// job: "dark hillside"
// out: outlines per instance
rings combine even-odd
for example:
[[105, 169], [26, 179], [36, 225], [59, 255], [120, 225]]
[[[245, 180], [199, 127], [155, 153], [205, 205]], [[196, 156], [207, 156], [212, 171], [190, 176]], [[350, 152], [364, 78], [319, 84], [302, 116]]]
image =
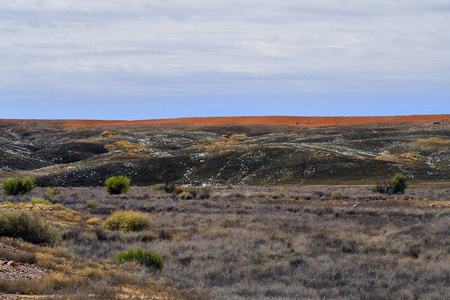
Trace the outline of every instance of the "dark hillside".
[[34, 176], [41, 186], [101, 186], [107, 177], [118, 174], [128, 175], [136, 185], [148, 185], [164, 182], [173, 182], [189, 184], [254, 185], [323, 184], [369, 184], [391, 177], [398, 172], [402, 172], [414, 182], [450, 182], [450, 123], [447, 116], [442, 115], [415, 122], [410, 121], [387, 122], [353, 125], [338, 125], [344, 121], [339, 119], [336, 126], [294, 126], [280, 124], [252, 124], [244, 118], [242, 124], [188, 124], [154, 124], [142, 122], [112, 122], [102, 121], [97, 124], [92, 121], [70, 126], [64, 121], [12, 121], [4, 120], [0, 122], [0, 177], [21, 176]]

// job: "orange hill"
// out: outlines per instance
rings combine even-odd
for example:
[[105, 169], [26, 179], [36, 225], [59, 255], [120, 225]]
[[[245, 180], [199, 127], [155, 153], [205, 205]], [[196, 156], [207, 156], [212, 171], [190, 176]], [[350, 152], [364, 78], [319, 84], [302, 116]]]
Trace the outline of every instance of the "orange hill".
[[281, 116], [243, 117], [208, 117], [146, 120], [125, 121], [89, 120], [29, 120], [5, 119], [2, 121], [31, 126], [34, 124], [46, 124], [66, 128], [81, 128], [101, 126], [125, 126], [148, 125], [171, 125], [175, 126], [180, 125], [206, 126], [211, 125], [280, 125], [311, 127], [330, 126], [355, 125], [382, 123], [403, 123], [408, 124], [434, 122], [449, 122], [450, 118], [450, 114], [444, 114], [440, 115], [422, 115], [400, 116], [353, 117], [303, 117]]

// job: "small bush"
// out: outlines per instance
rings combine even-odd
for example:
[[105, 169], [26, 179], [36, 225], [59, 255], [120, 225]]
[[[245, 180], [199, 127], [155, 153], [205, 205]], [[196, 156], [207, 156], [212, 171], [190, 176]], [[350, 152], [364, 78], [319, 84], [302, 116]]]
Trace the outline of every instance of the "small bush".
[[52, 203], [50, 201], [43, 198], [40, 198], [32, 197], [31, 202], [33, 204], [39, 204], [48, 205], [52, 205]]
[[162, 183], [160, 184], [156, 184], [152, 186], [150, 186], [150, 190], [151, 189], [155, 191], [164, 191], [166, 187], [166, 184]]
[[97, 217], [92, 217], [94, 218], [88, 218], [90, 219], [86, 220], [86, 225], [93, 225], [91, 226], [100, 225], [102, 223], [102, 219]]
[[184, 192], [183, 188], [179, 187], [177, 187], [176, 189], [175, 187], [174, 193], [176, 194], [180, 194]]
[[189, 199], [193, 199], [194, 197], [191, 193], [187, 192], [183, 192], [177, 196], [181, 199], [185, 199], [185, 200]]
[[122, 252], [116, 255], [115, 258], [119, 263], [138, 261], [139, 263], [144, 265], [148, 267], [153, 267], [159, 270], [163, 270], [163, 260], [161, 256], [157, 253], [139, 248], [132, 248], [125, 252]]
[[15, 178], [7, 178], [3, 180], [2, 185], [3, 193], [7, 195], [13, 195], [24, 194], [32, 190], [35, 186], [35, 181], [32, 177], [27, 177], [23, 179]]
[[375, 192], [387, 194], [399, 194], [397, 193], [403, 194], [409, 185], [408, 181], [407, 183], [406, 181], [407, 177], [401, 173], [397, 173], [391, 180], [390, 182], [384, 182], [383, 184], [379, 184], [370, 188], [372, 192]]
[[57, 245], [61, 240], [61, 236], [58, 230], [48, 222], [46, 222], [37, 214], [30, 214], [24, 211], [0, 210], [0, 236], [6, 236], [14, 238], [19, 238], [32, 243], [43, 243], [51, 245]]
[[111, 178], [107, 179], [105, 183], [106, 187], [105, 187], [109, 194], [119, 194], [128, 192], [130, 188], [130, 182], [131, 180], [125, 176], [120, 175], [122, 176], [109, 177]]
[[106, 229], [113, 230], [120, 230], [128, 232], [129, 231], [138, 231], [152, 228], [153, 223], [151, 219], [145, 214], [141, 212], [129, 210], [130, 211], [116, 211], [113, 215], [103, 222], [102, 226]]
[[53, 189], [49, 187], [48, 186], [46, 193], [48, 195], [62, 195], [65, 193], [61, 190], [59, 190]]
[[201, 188], [193, 186], [189, 186], [184, 189], [185, 194], [186, 192], [187, 194], [185, 195], [192, 195], [192, 198], [181, 197], [183, 199], [191, 199], [193, 198], [198, 199], [206, 199], [210, 198], [210, 189], [207, 187], [203, 187]]
[[1, 258], [5, 258], [7, 260], [12, 260], [16, 262], [18, 262], [32, 264], [36, 263], [36, 254], [31, 252], [20, 251], [12, 252], [14, 251], [9, 251], [5, 249], [0, 249], [0, 256]]
[[343, 196], [341, 192], [337, 191], [335, 191], [331, 194], [330, 198], [334, 200], [338, 200], [342, 199]]
[[15, 207], [14, 203], [10, 202], [5, 203], [1, 204], [1, 207], [4, 208], [13, 208]]
[[173, 184], [165, 184], [165, 186], [164, 190], [166, 193], [170, 193], [174, 192], [177, 187], [176, 185], [172, 183]]
[[397, 193], [404, 194], [406, 189], [409, 185], [410, 184], [406, 181], [407, 177], [401, 173], [399, 173], [395, 175], [391, 181], [392, 191], [392, 193], [397, 194]]
[[95, 208], [100, 206], [100, 203], [98, 201], [94, 200], [89, 200], [84, 204], [84, 208]]
[[197, 198], [200, 199], [209, 199], [210, 197], [210, 189], [207, 187], [203, 187], [205, 188], [201, 188], [197, 195]]

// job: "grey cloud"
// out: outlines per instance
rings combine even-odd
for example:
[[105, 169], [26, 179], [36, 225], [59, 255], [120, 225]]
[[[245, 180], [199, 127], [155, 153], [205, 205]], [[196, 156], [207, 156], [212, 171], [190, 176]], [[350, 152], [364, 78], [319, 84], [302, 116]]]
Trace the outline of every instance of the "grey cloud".
[[4, 58], [0, 63], [0, 87], [35, 84], [52, 89], [72, 89], [103, 90], [132, 88], [139, 91], [154, 91], [218, 89], [278, 89], [319, 90], [325, 87], [331, 90], [342, 91], [388, 86], [407, 86], [406, 82], [415, 83], [422, 80], [432, 87], [440, 88], [450, 80], [450, 39], [445, 29], [450, 27], [445, 1], [362, 1], [340, 1], [324, 0], [309, 2], [289, 0], [271, 1], [229, 1], [225, 0], [207, 1], [121, 1], [117, 0], [41, 1], [23, 0], [0, 3], [0, 26], [2, 33], [0, 56]]

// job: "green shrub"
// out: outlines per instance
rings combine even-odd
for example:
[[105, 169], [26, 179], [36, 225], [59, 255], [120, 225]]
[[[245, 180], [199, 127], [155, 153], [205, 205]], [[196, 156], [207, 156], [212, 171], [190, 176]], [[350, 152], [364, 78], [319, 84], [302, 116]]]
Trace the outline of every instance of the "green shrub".
[[122, 230], [127, 232], [130, 231], [138, 231], [152, 228], [153, 223], [152, 220], [148, 216], [148, 215], [138, 211], [128, 210], [130, 211], [116, 211], [113, 215], [103, 222], [102, 226], [106, 229], [113, 230]]
[[107, 191], [111, 194], [119, 194], [128, 192], [130, 188], [130, 182], [131, 180], [125, 176], [120, 175], [122, 176], [109, 177], [111, 178], [107, 179], [105, 183], [106, 187], [105, 187]]
[[86, 201], [86, 202], [84, 206], [86, 208], [95, 208], [100, 206], [100, 203], [98, 201], [94, 200], [90, 200]]
[[18, 178], [7, 178], [3, 180], [2, 185], [3, 193], [7, 195], [18, 195], [20, 192], [20, 182]]
[[50, 201], [43, 198], [40, 198], [32, 197], [31, 202], [33, 204], [37, 204], [52, 205], [52, 203]]
[[3, 193], [7, 195], [13, 195], [24, 194], [32, 190], [35, 186], [35, 181], [32, 177], [27, 177], [23, 179], [15, 178], [7, 178], [3, 180], [2, 185]]
[[122, 252], [116, 255], [115, 259], [120, 263], [136, 261], [148, 267], [153, 267], [159, 270], [163, 270], [163, 260], [161, 256], [157, 253], [139, 248], [132, 248], [127, 251]]
[[384, 182], [383, 184], [379, 184], [370, 188], [372, 192], [375, 192], [387, 194], [399, 194], [397, 193], [403, 194], [409, 185], [408, 181], [407, 183], [406, 181], [407, 177], [401, 173], [397, 173], [391, 180], [390, 182]]
[[0, 236], [6, 236], [14, 238], [20, 238], [28, 242], [41, 244], [42, 243], [52, 245], [56, 245], [62, 240], [59, 231], [50, 223], [45, 221], [36, 213], [32, 214], [21, 210], [0, 210]]
[[165, 184], [165, 186], [164, 190], [166, 193], [170, 193], [174, 192], [177, 187], [176, 184], [170, 183], [172, 184]]
[[48, 195], [58, 195], [58, 194], [62, 195], [65, 193], [61, 190], [53, 189], [49, 187], [48, 186], [46, 193]]
[[392, 189], [392, 193], [397, 194], [397, 193], [404, 194], [406, 189], [409, 185], [410, 184], [406, 181], [407, 177], [401, 173], [397, 173], [392, 179], [391, 182]]

